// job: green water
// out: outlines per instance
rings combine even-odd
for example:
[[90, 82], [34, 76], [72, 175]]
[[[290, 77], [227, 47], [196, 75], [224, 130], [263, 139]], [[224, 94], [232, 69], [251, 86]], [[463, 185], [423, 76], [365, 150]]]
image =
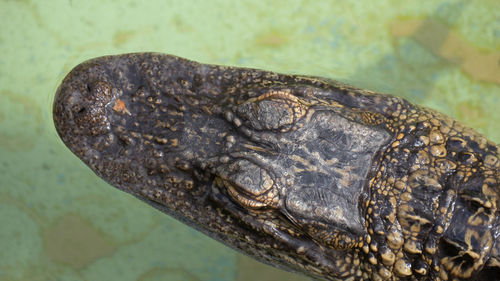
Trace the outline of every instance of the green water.
[[303, 277], [279, 271], [255, 262], [156, 211], [135, 199], [109, 186], [97, 177], [63, 146], [54, 129], [51, 117], [51, 103], [58, 84], [70, 69], [83, 60], [102, 55], [143, 51], [165, 52], [208, 63], [244, 66], [290, 73], [325, 76], [374, 90], [395, 94], [442, 111], [477, 129], [496, 143], [500, 143], [500, 38], [499, 1], [305, 1], [12, 1], [2, 0], [0, 4], [0, 280], [213, 280], [232, 281], [255, 280], [308, 280]]

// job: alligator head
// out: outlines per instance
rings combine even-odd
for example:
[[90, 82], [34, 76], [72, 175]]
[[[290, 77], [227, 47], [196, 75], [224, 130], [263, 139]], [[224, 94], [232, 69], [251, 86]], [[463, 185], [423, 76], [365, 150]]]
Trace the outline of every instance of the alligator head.
[[[413, 105], [399, 98], [357, 89], [325, 79], [277, 74], [258, 70], [205, 65], [168, 55], [143, 53], [97, 58], [81, 64], [71, 71], [58, 89], [54, 103], [54, 121], [58, 132], [65, 144], [97, 174], [112, 185], [131, 194], [222, 242], [272, 265], [329, 280], [407, 278], [414, 274], [423, 277], [446, 276], [470, 277], [489, 265], [494, 275], [498, 270], [498, 192], [499, 165], [497, 147], [475, 133], [471, 133], [445, 116]], [[462, 224], [456, 220], [472, 218], [477, 220]], [[470, 235], [482, 241], [472, 243]]]

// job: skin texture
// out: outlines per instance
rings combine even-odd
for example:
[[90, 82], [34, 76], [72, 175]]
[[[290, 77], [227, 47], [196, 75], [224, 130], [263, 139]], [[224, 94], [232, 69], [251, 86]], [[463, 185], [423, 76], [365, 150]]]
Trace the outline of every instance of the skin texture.
[[326, 79], [279, 74], [258, 70], [207, 65], [164, 54], [140, 53], [97, 58], [80, 64], [69, 73], [57, 91], [54, 103], [54, 123], [63, 142], [98, 175], [112, 185], [131, 194], [216, 239], [271, 265], [328, 280], [500, 280], [499, 201], [500, 164], [498, 147], [473, 130], [444, 115], [395, 97], [358, 89]]

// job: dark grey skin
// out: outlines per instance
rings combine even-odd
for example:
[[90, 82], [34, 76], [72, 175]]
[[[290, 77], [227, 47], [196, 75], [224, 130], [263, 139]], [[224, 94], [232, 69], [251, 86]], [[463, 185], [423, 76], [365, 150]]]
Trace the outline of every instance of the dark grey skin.
[[58, 89], [54, 103], [54, 123], [64, 143], [98, 175], [109, 183], [222, 242], [268, 264], [327, 280], [500, 280], [500, 244], [499, 240], [500, 168], [498, 146], [451, 118], [396, 97], [354, 88], [327, 79], [279, 74], [258, 70], [207, 65], [164, 54], [139, 53], [97, 58], [80, 64], [69, 73]]

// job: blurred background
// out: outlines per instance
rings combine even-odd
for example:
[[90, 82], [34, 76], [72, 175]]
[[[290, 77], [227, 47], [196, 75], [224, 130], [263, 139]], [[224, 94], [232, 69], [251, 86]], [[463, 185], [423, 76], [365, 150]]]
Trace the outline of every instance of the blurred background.
[[353, 0], [325, 1], [257, 1], [253, 0], [233, 1], [60, 1], [0, 0], [0, 280], [166, 280], [233, 281], [256, 280], [309, 280], [304, 277], [280, 271], [254, 261], [191, 229], [100, 180], [61, 143], [53, 127], [51, 105], [56, 88], [66, 73], [83, 60], [102, 55], [147, 51], [164, 52], [207, 63], [259, 68], [280, 72], [321, 76], [343, 81], [357, 86], [400, 96], [443, 112], [478, 130], [497, 144], [500, 140], [500, 1], [408, 1], [390, 0], [368, 1]]

